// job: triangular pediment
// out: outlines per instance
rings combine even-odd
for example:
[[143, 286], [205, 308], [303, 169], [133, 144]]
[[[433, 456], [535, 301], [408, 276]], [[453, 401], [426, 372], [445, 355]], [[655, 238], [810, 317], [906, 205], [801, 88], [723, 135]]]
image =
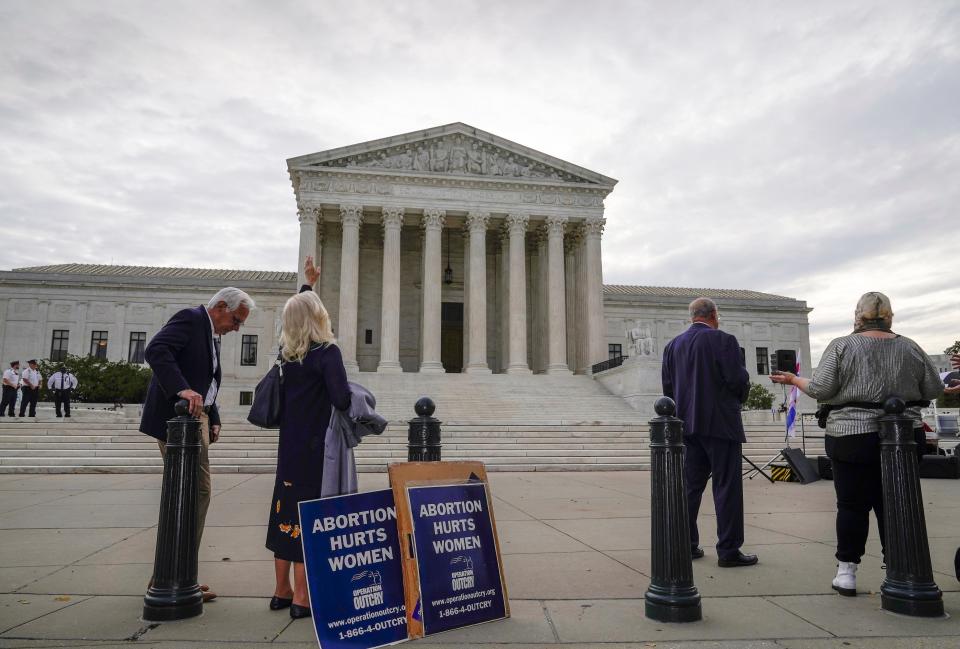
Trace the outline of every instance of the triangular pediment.
[[492, 180], [572, 183], [598, 185], [612, 188], [618, 181], [459, 122], [447, 125], [298, 157], [288, 160], [289, 169], [332, 168], [419, 175], [481, 177]]

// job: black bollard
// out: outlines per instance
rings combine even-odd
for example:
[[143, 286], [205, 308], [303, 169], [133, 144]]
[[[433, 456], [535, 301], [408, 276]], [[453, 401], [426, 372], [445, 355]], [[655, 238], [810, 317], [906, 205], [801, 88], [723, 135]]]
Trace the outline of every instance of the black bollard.
[[884, 404], [885, 415], [879, 418], [885, 527], [886, 577], [881, 586], [882, 609], [916, 617], [939, 617], [944, 615], [942, 593], [933, 578], [918, 468], [913, 420], [903, 415], [906, 405], [902, 398], [890, 397]]
[[160, 510], [153, 577], [144, 599], [143, 620], [153, 622], [172, 621], [201, 615], [203, 609], [202, 594], [197, 580], [198, 568], [198, 548], [197, 543], [198, 515], [199, 459], [201, 447], [200, 421], [188, 415], [188, 401], [182, 400], [176, 404], [177, 417], [168, 421]]
[[408, 461], [441, 461], [441, 431], [440, 426], [441, 422], [432, 416], [435, 410], [435, 403], [428, 397], [422, 397], [415, 403], [415, 412], [419, 416], [408, 421]]
[[659, 416], [650, 421], [651, 487], [651, 583], [645, 595], [645, 614], [647, 618], [663, 622], [689, 622], [702, 620], [701, 597], [694, 583], [687, 502], [683, 480], [683, 442], [682, 421], [674, 416], [676, 409], [675, 403], [669, 397], [662, 397], [655, 402], [655, 411]]

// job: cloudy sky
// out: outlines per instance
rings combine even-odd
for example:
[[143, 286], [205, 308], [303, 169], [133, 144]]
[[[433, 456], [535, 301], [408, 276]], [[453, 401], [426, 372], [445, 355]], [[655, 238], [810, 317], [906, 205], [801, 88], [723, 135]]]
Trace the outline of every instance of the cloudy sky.
[[811, 307], [811, 343], [815, 360], [828, 340], [849, 331], [855, 302], [865, 290], [883, 290], [893, 299], [897, 329], [936, 353], [960, 337], [957, 255], [960, 238], [960, 2], [767, 2], [463, 1], [79, 2], [0, 0], [0, 268], [72, 262], [294, 270], [299, 231], [285, 158], [459, 120], [620, 180], [607, 202], [603, 279], [608, 283], [755, 289], [805, 299]]

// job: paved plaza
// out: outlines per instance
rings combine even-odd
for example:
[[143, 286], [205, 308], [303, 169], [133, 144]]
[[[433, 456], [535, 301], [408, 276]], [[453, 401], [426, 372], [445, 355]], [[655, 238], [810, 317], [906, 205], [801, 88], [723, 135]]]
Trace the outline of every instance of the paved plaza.
[[[831, 482], [803, 485], [755, 480], [746, 482], [746, 551], [760, 554], [760, 566], [725, 570], [716, 566], [713, 506], [706, 501], [701, 516], [706, 558], [694, 562], [695, 582], [703, 597], [703, 621], [684, 625], [656, 624], [643, 616], [643, 594], [649, 583], [650, 551], [649, 472], [492, 473], [490, 475], [513, 618], [415, 641], [433, 647], [675, 647], [824, 649], [830, 647], [960, 647], [960, 588], [953, 574], [953, 554], [960, 541], [960, 504], [957, 481], [922, 481], [936, 581], [944, 591], [947, 618], [930, 620], [903, 617], [881, 611], [878, 591], [883, 575], [875, 531], [858, 577], [859, 597], [842, 599], [829, 588], [834, 571], [834, 495]], [[273, 475], [214, 475], [214, 494], [200, 558], [200, 577], [221, 595], [199, 618], [154, 626], [138, 620], [153, 557], [161, 475], [0, 475], [0, 647], [316, 647], [311, 622], [266, 609], [273, 586], [273, 559], [263, 546]], [[362, 474], [361, 490], [386, 487], [386, 474]]]

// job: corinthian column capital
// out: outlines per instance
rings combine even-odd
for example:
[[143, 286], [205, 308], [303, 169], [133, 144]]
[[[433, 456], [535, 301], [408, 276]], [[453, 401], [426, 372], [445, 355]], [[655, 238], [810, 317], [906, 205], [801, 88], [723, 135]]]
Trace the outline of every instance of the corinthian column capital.
[[548, 216], [545, 220], [545, 228], [550, 236], [563, 236], [566, 223], [568, 222], [568, 217], [564, 216], [555, 216]]
[[508, 229], [512, 233], [519, 232], [523, 233], [526, 231], [529, 220], [529, 215], [525, 213], [516, 212], [508, 214], [505, 220], [505, 223]]
[[298, 207], [298, 219], [300, 224], [312, 225], [317, 223], [319, 208], [311, 206], [302, 205]]
[[602, 236], [606, 220], [603, 218], [599, 218], [595, 219], [589, 219], [583, 222], [582, 228], [584, 236], [595, 236], [599, 237]]
[[421, 225], [426, 230], [442, 230], [445, 224], [445, 210], [437, 208], [428, 208], [424, 210]]
[[489, 225], [490, 217], [489, 212], [475, 211], [470, 211], [467, 216], [465, 221], [468, 231], [475, 232], [485, 231]]
[[344, 226], [350, 226], [359, 227], [363, 221], [363, 209], [361, 205], [351, 204], [345, 204], [340, 206], [340, 211], [341, 221]]
[[382, 210], [382, 222], [384, 230], [391, 229], [401, 229], [403, 222], [404, 208], [400, 207], [384, 207]]

